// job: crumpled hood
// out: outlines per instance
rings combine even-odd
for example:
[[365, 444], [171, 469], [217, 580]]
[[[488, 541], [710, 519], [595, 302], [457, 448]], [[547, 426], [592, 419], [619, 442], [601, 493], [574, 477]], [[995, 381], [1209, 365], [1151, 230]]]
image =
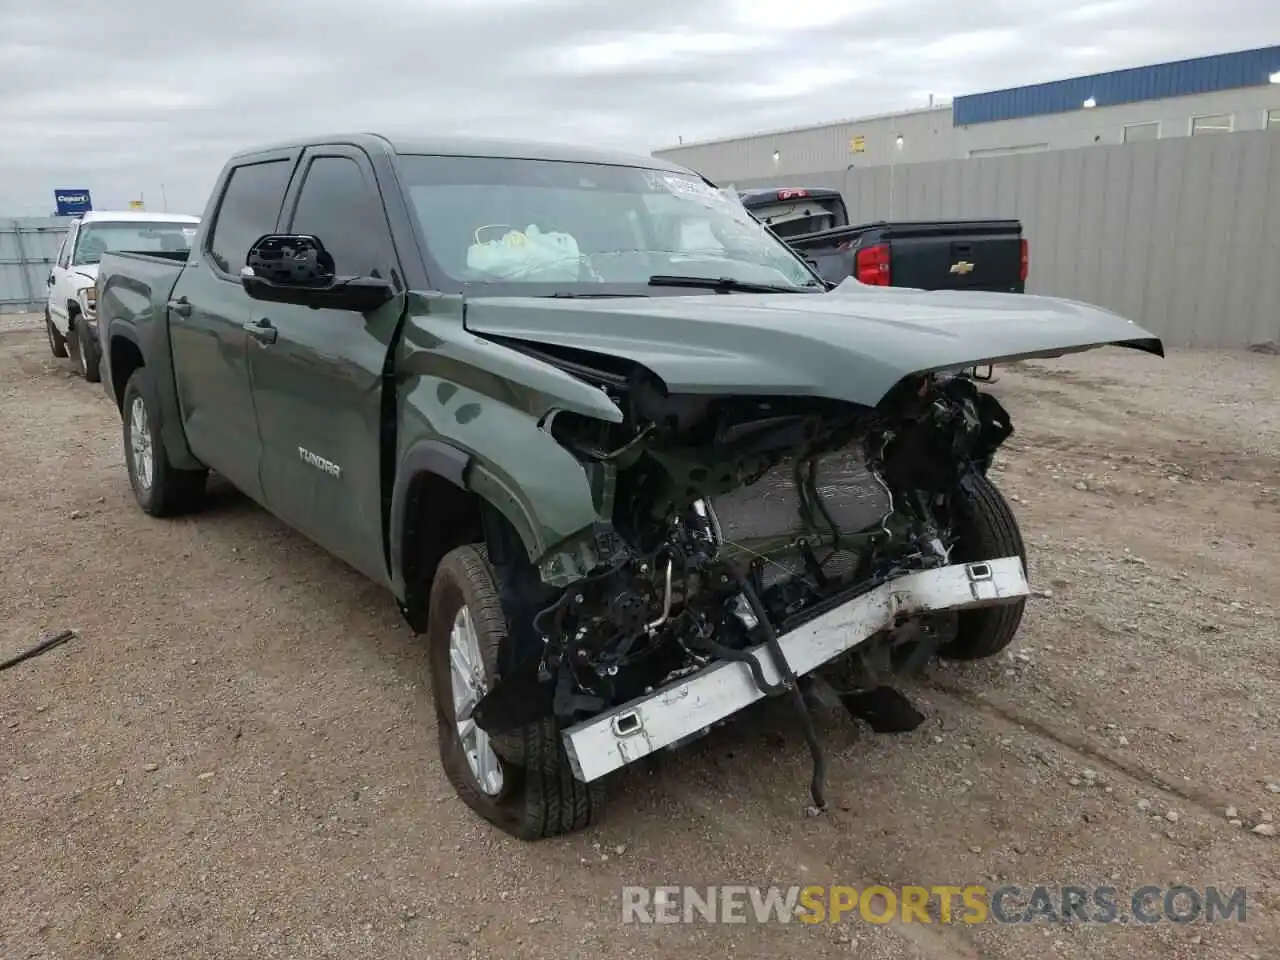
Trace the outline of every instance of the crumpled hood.
[[873, 407], [904, 375], [1077, 352], [1114, 343], [1164, 356], [1162, 341], [1136, 324], [1101, 308], [1065, 299], [1019, 294], [870, 287], [850, 281], [825, 294], [716, 294], [643, 298], [478, 298], [465, 303], [465, 326], [475, 334], [594, 352], [640, 363], [660, 376], [672, 393], [823, 396]]
[[79, 290], [94, 286], [99, 272], [99, 264], [88, 264], [75, 266], [72, 273], [72, 279], [77, 290]]

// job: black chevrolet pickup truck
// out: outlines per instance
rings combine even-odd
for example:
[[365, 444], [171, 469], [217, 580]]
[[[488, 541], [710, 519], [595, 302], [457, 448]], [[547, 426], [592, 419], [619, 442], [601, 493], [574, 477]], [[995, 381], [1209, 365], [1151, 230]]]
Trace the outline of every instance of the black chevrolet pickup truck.
[[[884, 692], [887, 675], [937, 656], [963, 661], [994, 656], [1014, 639], [1029, 589], [1018, 522], [987, 472], [1011, 425], [1001, 405], [960, 372], [976, 363], [1072, 352], [1117, 342], [1160, 354], [1161, 342], [1129, 321], [1091, 305], [1042, 297], [951, 291], [828, 289], [797, 255], [726, 194], [687, 169], [654, 159], [534, 143], [356, 135], [275, 143], [235, 154], [222, 169], [189, 252], [104, 254], [96, 284], [104, 387], [121, 414], [123, 465], [139, 508], [156, 518], [198, 511], [210, 470], [389, 593], [425, 644], [424, 664], [442, 767], [462, 800], [497, 827], [528, 840], [586, 827], [601, 807], [603, 777], [652, 753], [690, 741], [769, 694], [792, 700], [815, 762], [810, 797], [824, 808], [821, 748], [808, 713], [829, 663], [846, 691]], [[884, 495], [868, 513], [856, 476]]]
[[744, 206], [776, 235], [808, 260], [828, 283], [837, 284], [853, 275], [862, 284], [936, 290], [948, 289], [1024, 293], [1029, 264], [1028, 247], [1020, 221], [1013, 219], [934, 221], [880, 221], [851, 225], [841, 192], [828, 188], [763, 187], [738, 191]]

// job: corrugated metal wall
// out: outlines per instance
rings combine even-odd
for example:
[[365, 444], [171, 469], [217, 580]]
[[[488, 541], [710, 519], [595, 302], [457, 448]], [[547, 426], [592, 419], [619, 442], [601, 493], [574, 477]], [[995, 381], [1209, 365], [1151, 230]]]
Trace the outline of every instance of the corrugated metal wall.
[[0, 313], [43, 312], [47, 291], [47, 278], [71, 218], [48, 217], [44, 218], [0, 218]]
[[1141, 101], [1193, 95], [1268, 84], [1270, 74], [1280, 70], [1280, 46], [1263, 48], [1127, 69], [1015, 88], [956, 97], [952, 105], [954, 126], [961, 126], [1078, 110], [1086, 99], [1093, 98], [1098, 107]]
[[1164, 337], [1169, 346], [1238, 348], [1280, 338], [1280, 133], [1259, 131], [1218, 137], [1186, 138], [1023, 155], [926, 163], [771, 179], [777, 185], [833, 186], [842, 190], [854, 220], [1013, 217], [1021, 219], [1030, 244], [1029, 291], [1090, 302], [1118, 312]]

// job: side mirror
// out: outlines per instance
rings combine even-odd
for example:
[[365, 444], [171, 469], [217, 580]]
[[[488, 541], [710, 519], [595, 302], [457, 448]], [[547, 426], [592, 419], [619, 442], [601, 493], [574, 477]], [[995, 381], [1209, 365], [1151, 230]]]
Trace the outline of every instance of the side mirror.
[[256, 300], [306, 306], [315, 309], [336, 309], [365, 313], [384, 304], [395, 295], [390, 282], [373, 277], [337, 276], [334, 270], [334, 260], [317, 237], [308, 235], [270, 234], [259, 238], [250, 249], [240, 275], [242, 287], [250, 297]]

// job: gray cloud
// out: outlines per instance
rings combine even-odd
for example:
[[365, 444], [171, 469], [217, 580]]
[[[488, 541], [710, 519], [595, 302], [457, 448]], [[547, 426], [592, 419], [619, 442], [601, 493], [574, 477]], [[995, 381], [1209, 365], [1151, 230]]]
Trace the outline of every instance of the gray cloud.
[[141, 193], [155, 210], [163, 183], [170, 209], [199, 212], [220, 165], [234, 149], [289, 136], [351, 129], [508, 135], [624, 148], [643, 153], [661, 145], [922, 106], [930, 93], [945, 97], [1132, 65], [1263, 45], [1280, 35], [1280, 7], [1271, 0], [1235, 0], [1216, 6], [1168, 0], [1099, 0], [1073, 5], [1054, 0], [989, 0], [976, 6], [947, 0], [703, 0], [620, 0], [299, 0], [293, 3], [222, 0], [210, 4], [154, 3], [137, 0], [62, 0], [0, 12], [0, 215], [47, 214], [54, 187], [89, 187], [98, 206], [123, 206]]

